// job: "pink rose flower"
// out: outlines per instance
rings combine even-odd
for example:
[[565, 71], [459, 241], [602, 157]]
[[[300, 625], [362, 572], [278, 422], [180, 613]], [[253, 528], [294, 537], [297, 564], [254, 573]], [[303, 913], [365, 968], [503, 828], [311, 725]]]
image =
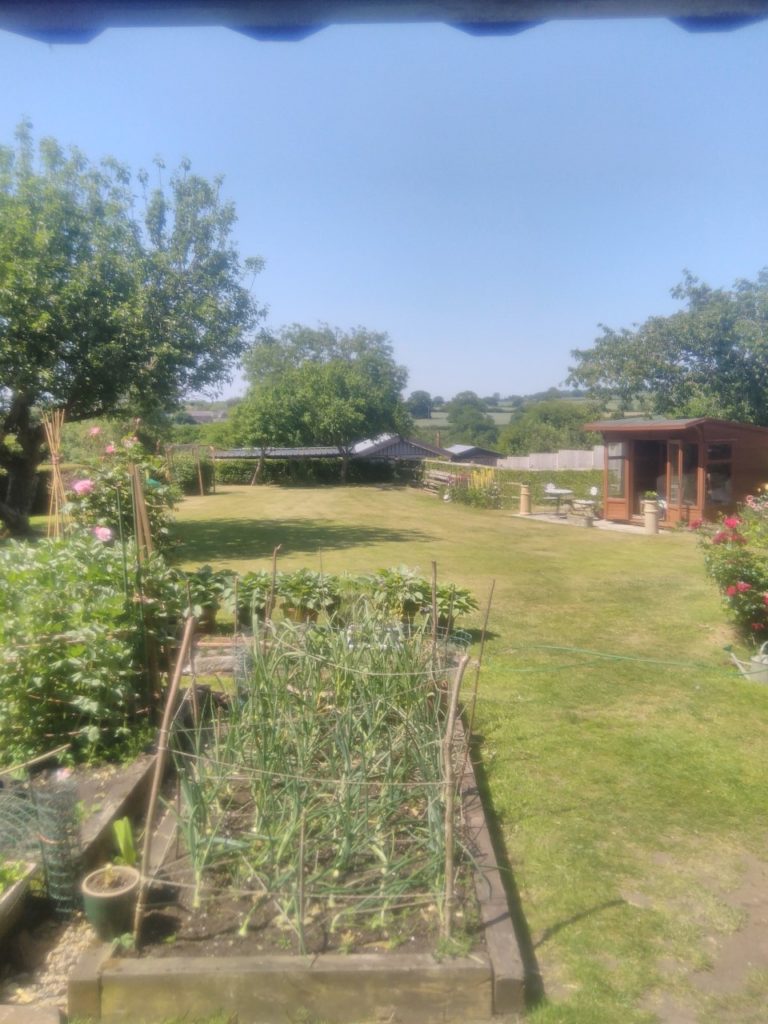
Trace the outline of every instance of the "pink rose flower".
[[97, 539], [103, 542], [110, 542], [113, 538], [113, 532], [110, 528], [103, 526], [95, 526], [92, 532]]
[[90, 428], [88, 432], [88, 437], [98, 437], [101, 433], [101, 427], [97, 426], [93, 426], [95, 427]]
[[105, 454], [109, 455], [114, 454], [116, 450], [115, 445], [110, 443], [104, 448]]
[[736, 585], [729, 585], [726, 589], [726, 595], [729, 597], [733, 597], [738, 593]]
[[78, 495], [81, 496], [89, 494], [94, 490], [95, 486], [94, 482], [90, 479], [86, 478], [75, 482], [72, 486], [72, 490]]
[[726, 517], [723, 521], [724, 526], [730, 529], [733, 529], [741, 525], [741, 520], [735, 516]]

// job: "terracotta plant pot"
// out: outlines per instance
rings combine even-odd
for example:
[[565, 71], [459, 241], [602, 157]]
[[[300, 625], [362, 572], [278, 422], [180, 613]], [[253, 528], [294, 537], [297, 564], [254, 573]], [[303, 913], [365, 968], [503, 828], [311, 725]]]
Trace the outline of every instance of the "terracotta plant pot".
[[87, 875], [81, 884], [85, 916], [101, 939], [107, 941], [132, 930], [133, 914], [137, 898], [140, 879], [140, 873], [136, 868], [123, 865], [110, 865], [98, 869]]

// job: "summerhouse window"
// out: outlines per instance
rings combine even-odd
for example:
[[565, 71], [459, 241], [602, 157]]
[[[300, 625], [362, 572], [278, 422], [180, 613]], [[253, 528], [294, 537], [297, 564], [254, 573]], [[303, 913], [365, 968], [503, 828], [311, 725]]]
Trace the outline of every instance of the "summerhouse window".
[[627, 443], [610, 443], [607, 447], [608, 491], [608, 497], [624, 498], [625, 492], [627, 448]]
[[727, 505], [732, 502], [732, 444], [723, 442], [708, 444], [707, 453], [707, 471], [706, 475], [707, 503]]

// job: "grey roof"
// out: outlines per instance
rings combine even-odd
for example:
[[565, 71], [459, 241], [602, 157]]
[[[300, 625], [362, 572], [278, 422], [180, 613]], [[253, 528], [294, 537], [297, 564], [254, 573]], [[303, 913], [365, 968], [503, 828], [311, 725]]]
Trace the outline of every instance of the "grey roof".
[[447, 450], [426, 443], [421, 441], [403, 437], [401, 435], [388, 433], [356, 443], [352, 449], [353, 456], [364, 458], [378, 454], [384, 456], [389, 449], [395, 450], [396, 457], [402, 455], [406, 448], [414, 452], [423, 452], [427, 454], [436, 456], [445, 455]]
[[[385, 459], [390, 451], [393, 458], [419, 458], [414, 453], [418, 451], [430, 455], [445, 455], [447, 451], [424, 443], [403, 438], [398, 434], [382, 434], [375, 438], [357, 442], [350, 449], [350, 457], [363, 459], [377, 456]], [[266, 459], [292, 459], [339, 458], [341, 454], [338, 446], [304, 446], [302, 447], [269, 447], [263, 450]], [[263, 451], [259, 448], [251, 447], [225, 450], [216, 450], [215, 455], [216, 459], [259, 459]]]
[[299, 40], [331, 24], [383, 22], [443, 22], [475, 35], [512, 35], [548, 20], [596, 18], [668, 17], [687, 30], [725, 30], [758, 21], [766, 16], [766, 0], [567, 0], [520, 0], [514, 3], [497, 0], [0, 0], [0, 28], [20, 33], [48, 42], [87, 42], [108, 27], [225, 26], [257, 39]]
[[[266, 458], [275, 459], [326, 458], [339, 456], [339, 449], [334, 446], [308, 446], [285, 448], [269, 447], [263, 450]], [[259, 448], [238, 448], [240, 449], [218, 450], [214, 453], [217, 459], [257, 459], [261, 457], [263, 451]]]
[[501, 458], [502, 454], [494, 450], [478, 445], [468, 445], [456, 444], [445, 449], [453, 455], [464, 455], [473, 452], [483, 453]]
[[354, 444], [351, 450], [354, 455], [360, 455], [365, 452], [385, 446], [392, 440], [399, 439], [399, 435], [388, 433], [384, 433], [372, 439], [366, 439]]

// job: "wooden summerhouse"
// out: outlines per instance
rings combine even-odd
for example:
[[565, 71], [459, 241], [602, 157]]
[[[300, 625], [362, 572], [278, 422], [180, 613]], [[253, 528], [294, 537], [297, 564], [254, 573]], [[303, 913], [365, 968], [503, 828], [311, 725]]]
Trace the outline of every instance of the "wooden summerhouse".
[[720, 514], [734, 511], [737, 504], [763, 484], [768, 483], [768, 428], [707, 418], [675, 419], [639, 419], [602, 420], [586, 424], [584, 430], [603, 433], [605, 448], [604, 488], [604, 517], [610, 521], [629, 522], [641, 515], [643, 499], [656, 494], [661, 504], [663, 523], [672, 524], [700, 519], [716, 520]]

